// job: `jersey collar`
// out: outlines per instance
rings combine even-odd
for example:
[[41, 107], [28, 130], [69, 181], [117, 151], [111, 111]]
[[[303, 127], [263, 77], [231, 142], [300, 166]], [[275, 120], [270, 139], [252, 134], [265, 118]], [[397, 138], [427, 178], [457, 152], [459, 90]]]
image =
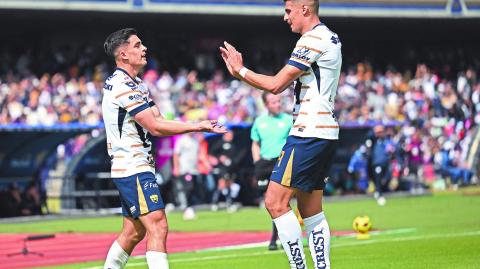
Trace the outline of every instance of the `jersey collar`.
[[324, 25], [324, 23], [320, 23], [316, 25], [312, 28], [313, 31], [316, 27]]
[[140, 84], [139, 83], [136, 79], [132, 78], [128, 72], [121, 68], [117, 67], [116, 68], [115, 70], [118, 70], [122, 72], [132, 79], [136, 84]]

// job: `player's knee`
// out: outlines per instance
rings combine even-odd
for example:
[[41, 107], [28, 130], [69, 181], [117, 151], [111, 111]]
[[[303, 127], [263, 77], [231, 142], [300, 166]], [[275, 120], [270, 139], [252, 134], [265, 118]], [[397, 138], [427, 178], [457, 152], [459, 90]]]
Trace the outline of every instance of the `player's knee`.
[[167, 237], [168, 231], [168, 226], [165, 221], [165, 224], [159, 225], [155, 225], [148, 231], [149, 237], [153, 237], [158, 239], [162, 239]]
[[267, 196], [265, 199], [265, 206], [267, 210], [270, 214], [272, 216], [277, 216], [279, 215], [288, 209], [288, 206], [283, 205], [279, 200], [271, 196]]
[[163, 214], [153, 220], [147, 227], [147, 231], [149, 235], [149, 236], [153, 236], [158, 238], [162, 238], [167, 236], [168, 230], [168, 223], [165, 215]]
[[143, 240], [146, 234], [146, 231], [144, 230], [140, 230], [142, 231], [137, 231], [136, 233], [132, 234], [130, 240], [133, 242], [137, 243]]
[[130, 243], [131, 244], [135, 244], [135, 245], [142, 240], [143, 240], [146, 234], [146, 230], [144, 229], [140, 229], [142, 230], [135, 230], [123, 231], [122, 235], [124, 239]]

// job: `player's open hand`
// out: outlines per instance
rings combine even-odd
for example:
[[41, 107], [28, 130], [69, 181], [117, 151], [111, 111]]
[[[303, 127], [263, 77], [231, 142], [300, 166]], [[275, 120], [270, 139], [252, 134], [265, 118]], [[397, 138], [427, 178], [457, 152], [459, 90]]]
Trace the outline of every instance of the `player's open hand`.
[[221, 56], [225, 63], [227, 68], [231, 75], [236, 76], [234, 77], [240, 78], [239, 72], [243, 66], [243, 61], [242, 54], [236, 50], [234, 46], [225, 41], [224, 44], [225, 47], [220, 47]]
[[221, 134], [226, 133], [227, 130], [226, 130], [225, 126], [220, 125], [217, 120], [206, 120], [198, 123], [200, 130], [201, 131], [215, 133]]

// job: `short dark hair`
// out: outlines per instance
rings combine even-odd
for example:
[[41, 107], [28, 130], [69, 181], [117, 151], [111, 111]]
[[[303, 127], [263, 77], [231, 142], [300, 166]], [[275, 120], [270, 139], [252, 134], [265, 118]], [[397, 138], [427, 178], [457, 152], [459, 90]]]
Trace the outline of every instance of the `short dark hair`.
[[128, 40], [132, 35], [136, 35], [137, 31], [133, 28], [125, 28], [112, 33], [107, 37], [104, 43], [104, 49], [106, 54], [110, 57], [115, 58], [115, 53], [118, 47], [129, 42]]

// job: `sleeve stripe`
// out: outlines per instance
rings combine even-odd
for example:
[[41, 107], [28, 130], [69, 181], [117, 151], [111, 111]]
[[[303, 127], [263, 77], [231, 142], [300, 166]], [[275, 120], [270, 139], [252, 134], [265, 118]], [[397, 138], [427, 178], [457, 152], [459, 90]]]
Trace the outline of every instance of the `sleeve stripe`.
[[[300, 58], [296, 57], [292, 55], [290, 59], [291, 60], [298, 62], [300, 62], [307, 66], [310, 66], [312, 63]], [[304, 71], [306, 71], [305, 69]]]
[[154, 101], [150, 101], [148, 104], [150, 108], [151, 107], [155, 106], [155, 105]]
[[149, 108], [148, 104], [147, 103], [143, 103], [143, 104], [138, 107], [137, 107], [129, 112], [129, 113], [132, 117], [136, 115], [138, 113], [144, 110]]
[[144, 104], [144, 102], [142, 101], [138, 101], [136, 102], [135, 102], [131, 104], [124, 107], [124, 109], [128, 110], [130, 108], [137, 105]]
[[115, 96], [116, 99], [122, 96], [127, 94], [134, 93], [134, 92], [142, 94], [143, 93], [139, 91], [135, 91], [129, 90], [130, 91], [126, 91], [117, 95], [118, 96]]
[[314, 38], [320, 40], [321, 40], [323, 39], [319, 37], [314, 35], [307, 34], [307, 35], [302, 36], [302, 38]]
[[288, 65], [291, 65], [298, 68], [303, 71], [305, 71], [309, 69], [309, 66], [307, 66], [303, 64], [293, 60], [289, 60], [288, 63]]
[[320, 54], [324, 52], [321, 51], [304, 45], [298, 45], [294, 48], [305, 48], [312, 51]]

